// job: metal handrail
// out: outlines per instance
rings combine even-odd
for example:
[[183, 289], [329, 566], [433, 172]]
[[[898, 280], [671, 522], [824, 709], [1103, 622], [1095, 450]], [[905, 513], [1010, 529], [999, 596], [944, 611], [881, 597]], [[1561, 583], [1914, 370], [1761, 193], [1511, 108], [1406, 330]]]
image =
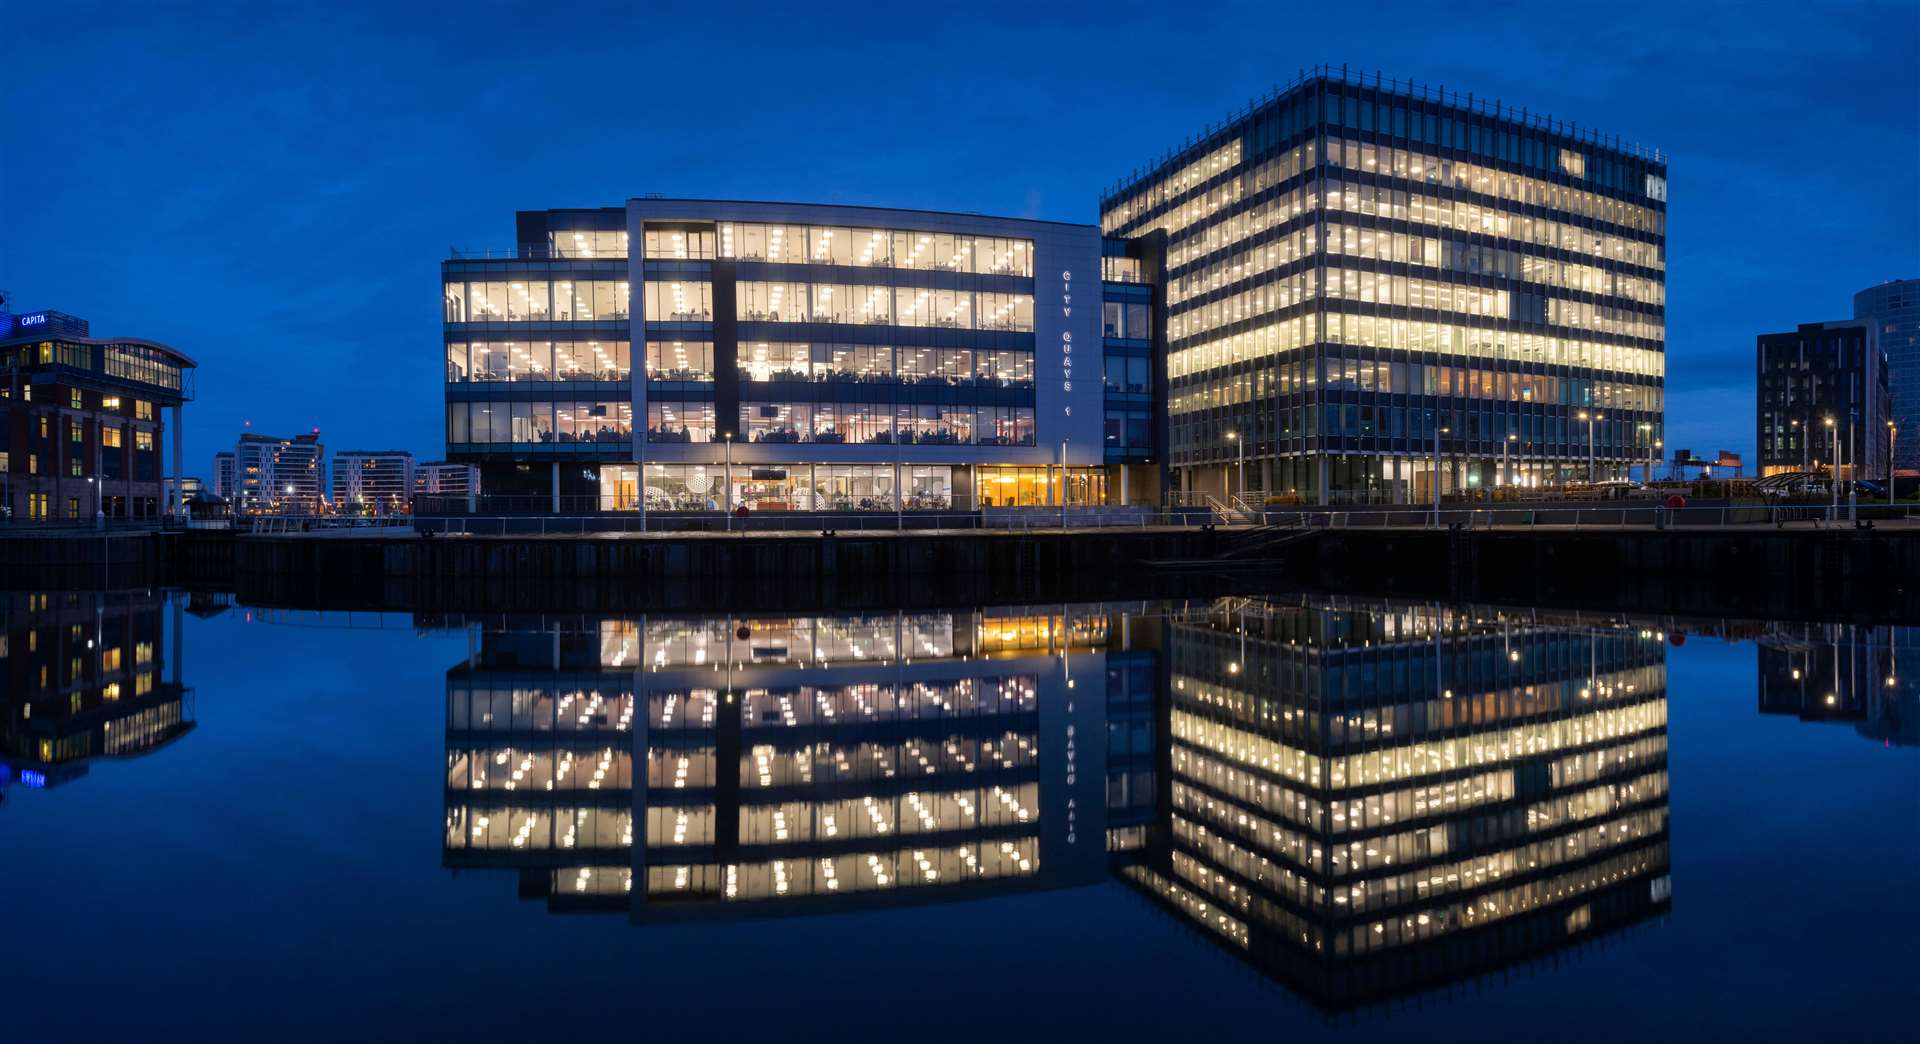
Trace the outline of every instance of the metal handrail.
[[1313, 528], [1426, 528], [1458, 526], [1465, 529], [1565, 527], [1575, 529], [1774, 527], [1805, 524], [1815, 527], [1850, 527], [1859, 522], [1905, 521], [1920, 518], [1920, 505], [1858, 502], [1851, 510], [1843, 501], [1836, 510], [1832, 504], [1740, 504], [1673, 508], [1645, 501], [1605, 506], [1537, 505], [1502, 507], [1443, 508], [1437, 513], [1430, 507], [1407, 506], [1370, 510], [1270, 507], [1263, 512], [1267, 521], [1296, 518]]

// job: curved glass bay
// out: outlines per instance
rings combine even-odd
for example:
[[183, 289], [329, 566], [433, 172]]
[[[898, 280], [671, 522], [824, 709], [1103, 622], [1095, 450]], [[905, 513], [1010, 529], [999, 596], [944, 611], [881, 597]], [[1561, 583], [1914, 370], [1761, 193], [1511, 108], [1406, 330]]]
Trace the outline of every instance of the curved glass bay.
[[[1920, 637], [1907, 628], [1692, 620], [1297, 596], [807, 615], [413, 616], [250, 608], [218, 595], [141, 591], [6, 594], [0, 652], [0, 836], [12, 885], [0, 902], [14, 951], [0, 989], [21, 1039], [95, 1039], [184, 1026], [210, 1036], [337, 1037], [374, 1018], [403, 1038], [909, 1039], [1478, 1039], [1549, 1031], [1559, 1038], [1657, 1039], [1708, 1032], [1864, 1037], [1899, 1034], [1897, 1010], [1856, 1001], [1897, 990], [1916, 913], [1915, 781], [1920, 779]], [[184, 999], [219, 982], [217, 1003]]]

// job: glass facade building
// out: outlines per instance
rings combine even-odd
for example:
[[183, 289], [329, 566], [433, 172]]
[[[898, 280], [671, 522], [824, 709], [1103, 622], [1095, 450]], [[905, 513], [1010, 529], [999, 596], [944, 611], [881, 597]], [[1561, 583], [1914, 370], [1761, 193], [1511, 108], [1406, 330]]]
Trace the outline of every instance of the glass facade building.
[[[1159, 495], [1154, 290], [1145, 277], [1159, 265], [1149, 246], [1104, 242], [1092, 226], [944, 213], [814, 205], [646, 198], [619, 209], [523, 212], [517, 247], [502, 257], [460, 256], [443, 264], [448, 460], [476, 464], [492, 506], [559, 512], [971, 511], [1156, 500]], [[1103, 310], [1117, 317], [1102, 334]]]
[[1867, 320], [1803, 324], [1796, 331], [1758, 336], [1756, 354], [1756, 432], [1761, 476], [1807, 472], [1871, 480], [1885, 477], [1892, 431], [1889, 425], [1892, 398], [1885, 355], [1880, 349], [1876, 324]]
[[1891, 280], [1859, 292], [1854, 296], [1854, 318], [1874, 326], [1886, 362], [1891, 395], [1891, 417], [1899, 433], [1908, 437], [1895, 439], [1892, 448], [1895, 469], [1905, 474], [1920, 473], [1920, 279]]
[[1320, 69], [1112, 188], [1101, 199], [1101, 229], [1112, 237], [1164, 234], [1168, 393], [1172, 480], [1182, 490], [1323, 503], [1428, 501], [1436, 479], [1446, 494], [1621, 477], [1646, 466], [1663, 437], [1665, 157], [1525, 112], [1395, 82]]

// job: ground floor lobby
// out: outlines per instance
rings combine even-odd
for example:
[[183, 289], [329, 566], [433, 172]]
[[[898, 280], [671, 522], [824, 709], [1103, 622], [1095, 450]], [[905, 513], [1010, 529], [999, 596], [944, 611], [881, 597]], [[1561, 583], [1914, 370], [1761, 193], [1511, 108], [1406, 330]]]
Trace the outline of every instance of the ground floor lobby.
[[[1185, 496], [1210, 496], [1224, 500], [1234, 494], [1250, 501], [1342, 504], [1365, 503], [1381, 504], [1430, 503], [1435, 493], [1436, 471], [1433, 458], [1384, 455], [1338, 454], [1225, 461], [1198, 465], [1175, 465], [1172, 476], [1174, 488]], [[1503, 458], [1497, 456], [1442, 456], [1436, 475], [1442, 497], [1472, 496], [1498, 490], [1540, 490], [1586, 482], [1639, 478], [1646, 470], [1645, 462], [1613, 459]]]
[[1032, 508], [1157, 505], [1162, 491], [1158, 465], [1118, 464], [1084, 466], [979, 464], [754, 462], [714, 463], [605, 463], [575, 464], [481, 465], [481, 493], [472, 499], [472, 511], [579, 513], [584, 512], [698, 512], [746, 509], [751, 512], [963, 512]]

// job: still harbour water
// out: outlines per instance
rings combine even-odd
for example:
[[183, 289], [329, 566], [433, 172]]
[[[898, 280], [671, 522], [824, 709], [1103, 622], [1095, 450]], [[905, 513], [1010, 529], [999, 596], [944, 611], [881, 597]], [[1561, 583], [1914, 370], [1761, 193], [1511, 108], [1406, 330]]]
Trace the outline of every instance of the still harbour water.
[[224, 597], [144, 591], [0, 594], [0, 849], [10, 886], [1, 900], [0, 1032], [7, 1040], [840, 1040], [1911, 1039], [1920, 886], [1920, 635], [1902, 628], [1664, 619], [1289, 596], [817, 615], [417, 616], [252, 609]]

